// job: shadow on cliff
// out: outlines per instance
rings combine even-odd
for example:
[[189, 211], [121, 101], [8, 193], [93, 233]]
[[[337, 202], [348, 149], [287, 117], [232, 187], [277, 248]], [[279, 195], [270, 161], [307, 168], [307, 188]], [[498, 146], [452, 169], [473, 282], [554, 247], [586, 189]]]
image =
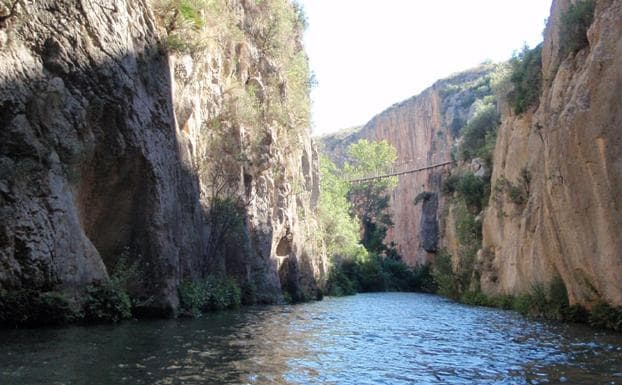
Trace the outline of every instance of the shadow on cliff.
[[0, 88], [0, 212], [3, 220], [0, 226], [0, 289], [34, 288], [40, 290], [60, 288], [80, 296], [87, 284], [104, 279], [118, 266], [120, 256], [125, 256], [131, 264], [137, 261], [140, 276], [132, 286], [143, 304], [142, 315], [171, 315], [178, 305], [177, 286], [183, 279], [199, 279], [213, 272], [225, 272], [236, 276], [239, 281], [249, 280], [260, 281], [267, 276], [277, 277], [270, 290], [278, 300], [281, 288], [296, 292], [299, 279], [296, 258], [290, 258], [291, 269], [278, 280], [277, 267], [270, 255], [262, 255], [253, 249], [258, 242], [272, 242], [272, 229], [250, 229], [248, 217], [244, 212], [246, 228], [245, 246], [229, 245], [230, 249], [216, 254], [209, 251], [210, 229], [209, 210], [202, 201], [197, 160], [192, 158], [192, 142], [175, 118], [171, 72], [166, 51], [161, 43], [143, 45], [135, 52], [111, 55], [115, 47], [94, 49], [69, 34], [55, 35], [43, 33], [18, 39], [0, 48], [0, 59], [14, 70], [2, 74]]

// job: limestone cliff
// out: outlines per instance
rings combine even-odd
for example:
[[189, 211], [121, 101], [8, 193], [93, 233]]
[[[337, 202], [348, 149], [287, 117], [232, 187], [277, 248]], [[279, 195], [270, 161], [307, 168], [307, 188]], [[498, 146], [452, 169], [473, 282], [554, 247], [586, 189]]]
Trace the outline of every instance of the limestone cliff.
[[489, 294], [526, 292], [532, 284], [549, 282], [556, 276], [560, 276], [566, 285], [571, 302], [586, 305], [602, 300], [618, 305], [622, 304], [622, 228], [620, 201], [622, 194], [622, 0], [596, 0], [594, 19], [587, 33], [589, 45], [575, 53], [563, 51], [560, 44], [561, 16], [571, 3], [567, 0], [555, 0], [545, 33], [542, 54], [543, 87], [538, 106], [518, 117], [506, 108], [494, 154], [493, 187], [502, 177], [508, 180], [517, 180], [525, 169], [531, 175], [526, 203], [516, 204], [504, 194], [493, 194], [485, 217], [483, 229], [483, 246], [489, 262], [481, 277], [481, 288]]
[[[386, 140], [396, 148], [398, 155], [397, 165], [416, 168], [449, 160], [460, 129], [473, 113], [473, 104], [477, 99], [490, 94], [490, 80], [488, 76], [493, 66], [487, 65], [459, 74], [437, 82], [419, 95], [392, 106], [375, 117], [361, 128], [345, 134], [338, 134], [321, 137], [323, 151], [340, 164], [344, 161], [346, 146], [363, 138], [371, 140]], [[386, 242], [395, 242], [399, 253], [406, 262], [412, 265], [430, 262], [439, 246], [440, 236], [439, 222], [441, 215], [446, 209], [446, 200], [440, 193], [442, 177], [446, 170], [439, 168], [400, 176], [398, 185], [392, 193], [390, 207], [395, 225], [388, 233]], [[421, 205], [414, 205], [414, 199], [418, 194], [427, 191], [436, 195], [432, 199], [423, 201]]]
[[[312, 239], [316, 230], [313, 212], [318, 193], [317, 156], [305, 124], [306, 88], [301, 91], [306, 61], [300, 42], [302, 33], [293, 8], [286, 1], [267, 1], [257, 5], [251, 1], [209, 2], [215, 8], [180, 12], [173, 2], [149, 2], [145, 0], [29, 1], [19, 1], [14, 16], [2, 22], [0, 31], [0, 290], [20, 289], [61, 290], [78, 299], [87, 284], [107, 278], [122, 252], [138, 263], [143, 277], [137, 294], [146, 301], [144, 311], [170, 314], [178, 306], [177, 287], [180, 281], [223, 271], [256, 288], [258, 302], [279, 301], [284, 289], [295, 299], [314, 298], [326, 268], [322, 248]], [[218, 238], [227, 232], [213, 207], [228, 200], [243, 213], [243, 231], [234, 238]], [[277, 30], [265, 20], [278, 20], [277, 11], [284, 22]]]

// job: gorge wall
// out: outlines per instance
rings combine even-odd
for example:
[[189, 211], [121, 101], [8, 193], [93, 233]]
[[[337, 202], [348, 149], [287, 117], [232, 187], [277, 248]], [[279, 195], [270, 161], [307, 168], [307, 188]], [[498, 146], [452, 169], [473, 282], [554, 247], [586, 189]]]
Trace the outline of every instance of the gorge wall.
[[[106, 279], [122, 254], [138, 264], [142, 277], [134, 294], [143, 300], [145, 314], [173, 314], [178, 305], [177, 287], [181, 281], [223, 272], [254, 288], [257, 303], [281, 301], [285, 290], [294, 300], [315, 298], [327, 268], [313, 213], [318, 194], [318, 157], [308, 133], [308, 96], [306, 58], [301, 45], [302, 30], [295, 9], [285, 1], [213, 1], [208, 8], [181, 12], [174, 1], [119, 0], [55, 1], [19, 1], [14, 16], [2, 21], [0, 37], [0, 292], [20, 289], [59, 290], [79, 301], [86, 285]], [[241, 223], [226, 222], [235, 213], [241, 214]]]
[[622, 230], [621, 210], [622, 186], [622, 80], [622, 0], [600, 0], [595, 2], [594, 20], [587, 32], [589, 45], [575, 53], [565, 53], [560, 44], [561, 16], [572, 3], [567, 0], [555, 0], [544, 36], [542, 55], [543, 84], [538, 107], [517, 117], [506, 107], [494, 153], [493, 186], [502, 176], [509, 180], [517, 180], [522, 169], [531, 174], [526, 203], [516, 204], [503, 194], [493, 194], [483, 224], [483, 247], [488, 260], [481, 278], [481, 288], [489, 294], [526, 292], [535, 283], [549, 282], [556, 276], [561, 277], [567, 288], [571, 303], [589, 305], [599, 300], [622, 305], [622, 240], [619, 235]]

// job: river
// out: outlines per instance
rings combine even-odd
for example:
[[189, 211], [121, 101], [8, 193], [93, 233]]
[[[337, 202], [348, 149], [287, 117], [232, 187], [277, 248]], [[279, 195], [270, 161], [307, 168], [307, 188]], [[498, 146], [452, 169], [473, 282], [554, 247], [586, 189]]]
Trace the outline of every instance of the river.
[[379, 293], [340, 298], [328, 298], [324, 301], [290, 306], [261, 306], [211, 314], [196, 320], [142, 320], [113, 325], [30, 330], [0, 331], [0, 385], [56, 384], [447, 384], [622, 384], [622, 335], [592, 330], [584, 326], [544, 323], [526, 319], [513, 312], [460, 305], [437, 296], [411, 293]]

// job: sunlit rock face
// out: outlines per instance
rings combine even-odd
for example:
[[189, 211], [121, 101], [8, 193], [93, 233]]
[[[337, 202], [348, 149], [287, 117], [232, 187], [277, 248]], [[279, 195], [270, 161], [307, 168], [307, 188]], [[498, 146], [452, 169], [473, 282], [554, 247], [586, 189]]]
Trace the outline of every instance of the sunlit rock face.
[[621, 218], [622, 172], [622, 1], [596, 1], [594, 21], [588, 31], [589, 46], [575, 54], [563, 55], [560, 49], [560, 17], [570, 4], [567, 0], [555, 0], [553, 4], [544, 40], [542, 56], [544, 84], [538, 108], [516, 117], [506, 107], [495, 150], [492, 184], [501, 176], [514, 181], [524, 169], [532, 174], [528, 201], [523, 205], [516, 205], [504, 196], [492, 197], [484, 222], [484, 248], [491, 259], [490, 268], [484, 271], [481, 278], [481, 287], [487, 294], [527, 292], [534, 283], [546, 283], [559, 275], [565, 282], [571, 302], [589, 305], [600, 300], [622, 305], [622, 222]]
[[[386, 140], [396, 148], [398, 155], [398, 167], [406, 163], [413, 169], [450, 160], [452, 147], [456, 142], [459, 130], [473, 113], [473, 102], [479, 97], [478, 90], [475, 86], [491, 70], [491, 66], [483, 66], [437, 82], [419, 95], [392, 106], [376, 116], [361, 128], [350, 133], [330, 135], [321, 138], [323, 150], [327, 155], [339, 163], [345, 160], [347, 146], [363, 138], [371, 140]], [[395, 242], [399, 253], [405, 261], [411, 265], [423, 264], [431, 261], [438, 246], [434, 239], [444, 242], [440, 234], [442, 215], [446, 210], [447, 202], [441, 191], [442, 175], [447, 171], [444, 167], [399, 176], [398, 186], [392, 191], [390, 207], [395, 225], [388, 233], [385, 243]], [[426, 191], [435, 193], [436, 198], [415, 205], [414, 200], [418, 194]]]
[[[256, 86], [278, 66], [245, 34], [237, 46], [208, 45], [191, 55], [167, 54], [165, 35], [148, 1], [76, 1], [31, 1], [17, 7], [18, 16], [5, 22], [0, 35], [0, 289], [62, 290], [78, 299], [87, 284], [106, 279], [122, 253], [138, 264], [143, 276], [138, 295], [149, 300], [146, 311], [157, 314], [173, 314], [178, 305], [177, 288], [180, 281], [223, 271], [255, 287], [258, 302], [281, 301], [284, 287], [298, 299], [313, 298], [327, 268], [320, 242], [312, 242], [317, 224], [312, 216], [318, 192], [318, 157], [305, 127], [288, 132], [281, 124], [263, 125], [224, 117], [231, 80]], [[227, 177], [230, 196], [243, 203], [244, 233], [239, 242], [216, 254], [209, 245], [212, 222], [208, 216], [211, 200], [213, 158]], [[228, 152], [223, 148], [207, 148], [211, 132], [205, 122], [220, 116], [228, 135], [246, 154]], [[253, 29], [252, 19], [263, 11], [246, 1], [233, 2], [234, 22]], [[299, 36], [292, 35], [290, 44], [300, 48]]]

